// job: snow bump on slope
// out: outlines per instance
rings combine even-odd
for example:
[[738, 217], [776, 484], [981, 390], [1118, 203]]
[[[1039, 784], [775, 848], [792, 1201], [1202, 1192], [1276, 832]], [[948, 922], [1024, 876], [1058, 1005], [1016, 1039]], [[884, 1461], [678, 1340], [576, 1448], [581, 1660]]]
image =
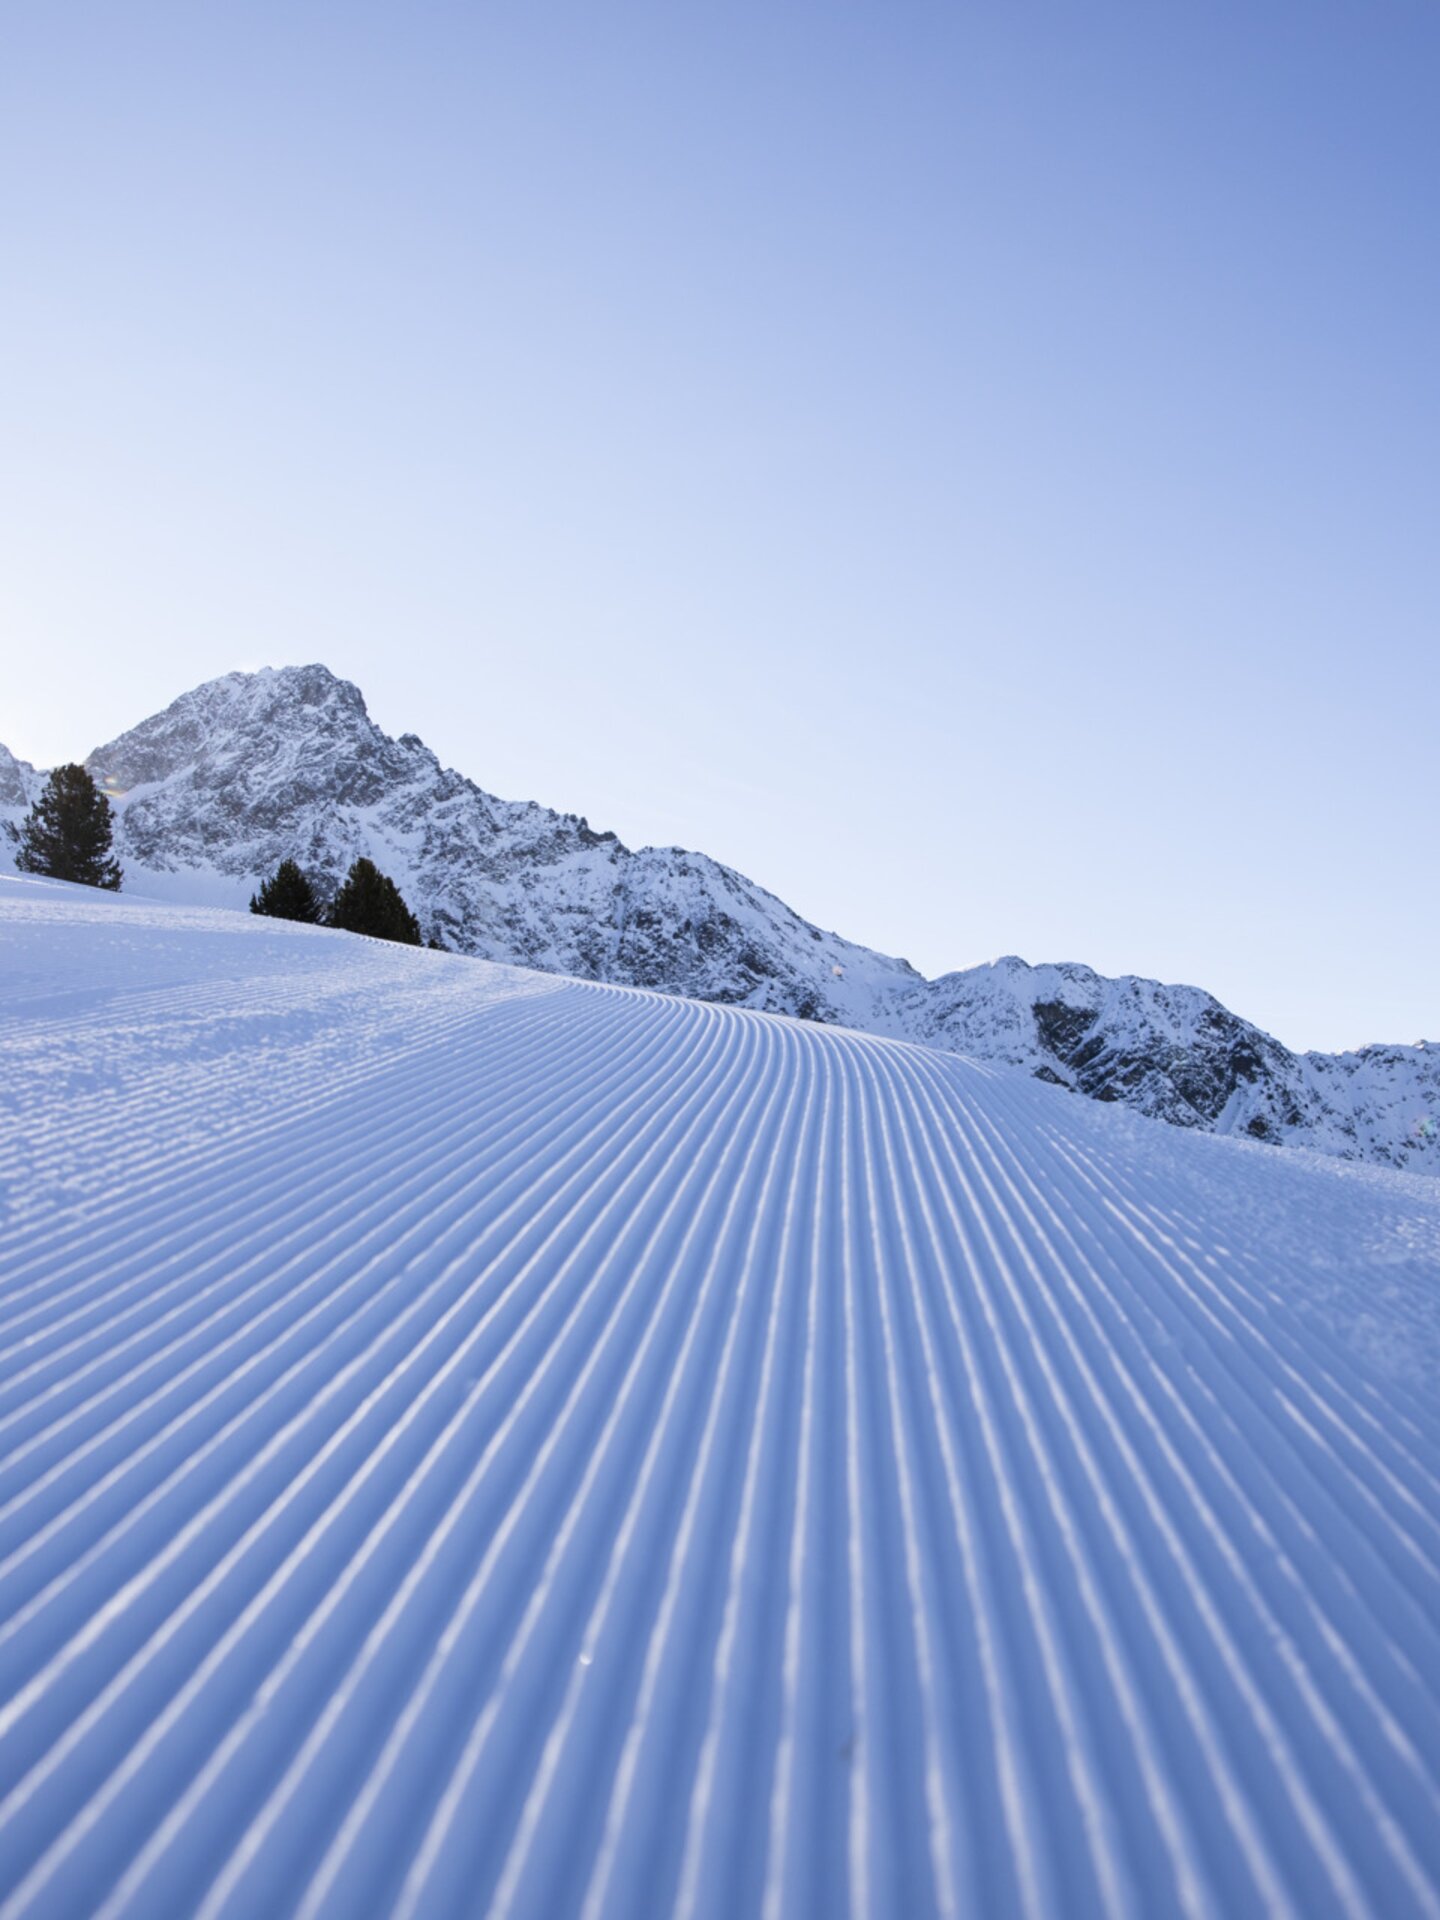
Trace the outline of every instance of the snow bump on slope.
[[1432, 1410], [1440, 1287], [1440, 1201], [1432, 1184], [1170, 1131], [949, 1055], [777, 1019], [208, 912], [130, 903], [37, 882], [1, 881], [0, 1142], [0, 1914], [659, 1916], [1433, 1914], [1440, 1910], [1440, 1423]]

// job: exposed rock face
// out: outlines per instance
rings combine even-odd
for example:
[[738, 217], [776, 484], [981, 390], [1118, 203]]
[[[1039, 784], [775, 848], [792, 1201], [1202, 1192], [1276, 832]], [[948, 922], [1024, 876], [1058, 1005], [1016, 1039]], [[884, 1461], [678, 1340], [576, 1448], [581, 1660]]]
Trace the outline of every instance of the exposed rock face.
[[[1440, 1046], [1372, 1047], [1347, 1056], [1295, 1055], [1200, 990], [1129, 977], [1111, 981], [1080, 965], [1029, 966], [1014, 956], [928, 982], [907, 965], [815, 928], [754, 883], [702, 855], [674, 849], [632, 850], [579, 817], [493, 797], [448, 768], [412, 733], [392, 740], [371, 721], [359, 690], [319, 665], [228, 676], [200, 687], [89, 756], [87, 764], [112, 797], [127, 890], [243, 906], [260, 878], [292, 856], [328, 898], [357, 854], [366, 854], [397, 882], [425, 931], [458, 950], [532, 967], [826, 1020], [1011, 1064], [1079, 1093], [1176, 1124], [1440, 1173]], [[0, 748], [0, 820], [12, 826], [38, 789], [39, 775]]]

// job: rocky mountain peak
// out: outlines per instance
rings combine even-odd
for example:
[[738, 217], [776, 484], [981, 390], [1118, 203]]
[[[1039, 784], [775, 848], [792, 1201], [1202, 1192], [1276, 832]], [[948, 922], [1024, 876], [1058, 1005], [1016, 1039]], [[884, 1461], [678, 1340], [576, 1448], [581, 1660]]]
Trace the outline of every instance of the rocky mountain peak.
[[305, 755], [317, 755], [326, 767], [394, 745], [371, 722], [360, 689], [317, 664], [231, 673], [184, 694], [160, 713], [94, 751], [85, 764], [114, 794], [166, 780], [195, 767], [202, 759], [212, 767], [263, 779]]

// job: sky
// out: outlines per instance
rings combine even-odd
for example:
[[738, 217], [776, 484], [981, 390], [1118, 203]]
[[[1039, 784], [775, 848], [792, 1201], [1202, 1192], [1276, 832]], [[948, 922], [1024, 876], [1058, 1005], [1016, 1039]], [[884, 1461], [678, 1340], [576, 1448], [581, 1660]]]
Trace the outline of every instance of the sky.
[[1010, 953], [1198, 984], [1297, 1048], [1440, 1038], [1440, 667], [1440, 9], [1430, 0], [1212, 0], [1207, 6], [992, 0], [727, 0], [727, 5], [252, 1], [243, 8], [49, 0], [0, 24], [0, 740], [41, 766], [82, 755], [211, 676], [317, 659], [358, 684], [387, 731], [412, 731], [489, 791], [581, 813], [631, 843], [694, 846], [743, 870], [813, 920], [937, 973]]

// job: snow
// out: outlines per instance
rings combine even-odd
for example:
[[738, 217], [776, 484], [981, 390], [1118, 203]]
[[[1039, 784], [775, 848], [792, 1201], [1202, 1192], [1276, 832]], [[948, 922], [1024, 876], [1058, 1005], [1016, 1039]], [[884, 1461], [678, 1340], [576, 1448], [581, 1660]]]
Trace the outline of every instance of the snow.
[[1000, 1068], [869, 1035], [190, 907], [0, 877], [0, 1914], [758, 1917], [1440, 1913], [1440, 1193], [1434, 1181], [1169, 1128]]

